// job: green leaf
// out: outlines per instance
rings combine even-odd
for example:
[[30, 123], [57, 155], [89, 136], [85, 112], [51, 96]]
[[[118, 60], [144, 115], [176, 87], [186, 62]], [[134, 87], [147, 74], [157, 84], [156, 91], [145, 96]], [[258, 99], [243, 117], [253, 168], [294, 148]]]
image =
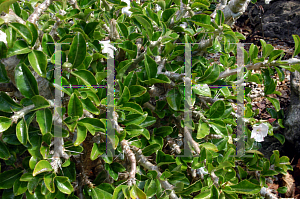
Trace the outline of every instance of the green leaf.
[[160, 145], [158, 144], [152, 144], [148, 146], [143, 149], [142, 151], [145, 156], [149, 156], [154, 153], [156, 153], [156, 151], [160, 149]]
[[26, 25], [29, 30], [31, 31], [32, 35], [32, 41], [31, 46], [34, 46], [38, 37], [38, 34], [37, 25], [34, 24], [28, 21], [26, 21]]
[[283, 194], [287, 192], [288, 188], [286, 187], [280, 187], [276, 190], [280, 193]]
[[[74, 71], [70, 73], [75, 76], [81, 80], [87, 85], [85, 86], [93, 86], [97, 85], [97, 82], [95, 76], [92, 74], [93, 73], [87, 70], [77, 70], [79, 71]], [[96, 90], [95, 91], [96, 93]]]
[[21, 64], [15, 67], [15, 78], [16, 84], [18, 89], [22, 94], [23, 95], [28, 98], [32, 98], [34, 96], [39, 94], [37, 83], [36, 79], [35, 78], [32, 74], [31, 72], [25, 64]]
[[165, 10], [164, 10], [162, 14], [162, 21], [166, 23], [168, 23], [175, 14], [177, 10], [177, 8], [170, 8]]
[[0, 174], [0, 180], [1, 178], [0, 185], [0, 189], [9, 189], [13, 187], [14, 182], [20, 178], [23, 172], [23, 170], [17, 169], [11, 169], [13, 170], [4, 171], [4, 172]]
[[[73, 39], [70, 49], [68, 57], [68, 61], [72, 64], [72, 68], [75, 68], [82, 64], [85, 59], [86, 55], [86, 42], [82, 34], [80, 33], [78, 33]], [[94, 83], [93, 85], [95, 85]]]
[[14, 46], [13, 47], [8, 49], [7, 56], [8, 57], [9, 57], [20, 54], [26, 54], [32, 51], [28, 46], [28, 45], [25, 41], [21, 40], [18, 40], [14, 42]]
[[54, 173], [50, 173], [45, 175], [44, 176], [44, 182], [48, 190], [52, 193], [56, 192], [55, 191], [55, 187], [54, 182], [55, 175]]
[[90, 158], [92, 161], [96, 160], [98, 157], [99, 156], [103, 154], [99, 149], [97, 144], [95, 143], [93, 143], [92, 152], [91, 150]]
[[14, 111], [18, 111], [22, 109], [22, 106], [14, 102], [6, 93], [1, 91], [0, 94], [0, 111], [6, 112], [8, 113], [12, 113]]
[[133, 42], [129, 41], [125, 41], [121, 44], [119, 44], [119, 48], [123, 49], [125, 51], [129, 54], [131, 58], [135, 58], [137, 55], [137, 47]]
[[258, 47], [256, 45], [252, 44], [251, 45], [249, 50], [250, 60], [251, 61], [253, 61], [256, 57], [257, 59], [258, 53]]
[[33, 40], [33, 36], [29, 28], [28, 29], [25, 25], [18, 23], [9, 23], [8, 25], [12, 27], [17, 33], [21, 35], [21, 36], [27, 43], [31, 45]]
[[53, 170], [51, 165], [50, 164], [47, 160], [42, 160], [38, 162], [35, 167], [32, 175], [35, 176], [39, 174], [44, 172], [48, 172]]
[[155, 78], [157, 73], [157, 65], [155, 61], [149, 56], [145, 54], [145, 67], [149, 81], [151, 78]]
[[224, 101], [220, 100], [219, 100], [215, 102], [210, 109], [210, 118], [219, 118], [224, 114], [225, 110], [225, 105]]
[[[55, 50], [55, 48], [54, 39], [48, 34], [44, 34], [42, 40], [42, 49], [45, 54], [50, 57], [52, 56]], [[49, 44], [52, 43], [54, 44]]]
[[145, 193], [135, 185], [131, 188], [130, 193], [130, 197], [133, 199], [146, 199], [147, 197]]
[[39, 75], [45, 78], [46, 76], [47, 61], [47, 57], [43, 52], [35, 50], [32, 50], [28, 55], [28, 59], [32, 67], [35, 71]]
[[117, 103], [117, 107], [118, 106], [122, 104], [127, 103], [131, 97], [130, 92], [127, 86], [125, 86], [121, 96]]
[[139, 114], [131, 114], [125, 117], [127, 118], [122, 122], [121, 123], [127, 126], [128, 125], [133, 124], [138, 125], [143, 122], [146, 118], [148, 114], [141, 115]]
[[0, 116], [0, 132], [4, 132], [5, 131], [11, 126], [12, 122], [12, 121], [11, 119], [6, 117]]
[[232, 193], [249, 194], [255, 194], [259, 193], [261, 189], [260, 185], [257, 185], [252, 183], [247, 180], [244, 180], [237, 184], [238, 185], [227, 186], [223, 189], [225, 192]]
[[283, 145], [285, 141], [285, 137], [281, 134], [274, 134], [274, 137], [278, 139], [282, 145]]
[[206, 84], [196, 84], [198, 85], [193, 85], [192, 89], [195, 93], [196, 94], [208, 97], [211, 97], [211, 92], [209, 86]]
[[209, 84], [215, 82], [219, 76], [220, 72], [220, 69], [218, 65], [216, 64], [211, 65], [207, 70], [206, 70], [204, 74], [201, 78], [196, 81], [200, 83], [205, 83]]
[[51, 132], [52, 122], [52, 113], [50, 109], [46, 108], [47, 109], [40, 110], [36, 112], [36, 119], [38, 123], [42, 134], [45, 135], [46, 133], [50, 133]]
[[14, 183], [13, 188], [13, 192], [15, 196], [21, 195], [22, 194], [26, 192], [27, 188], [27, 182], [22, 181], [18, 180], [17, 179]]
[[201, 146], [208, 150], [210, 150], [216, 152], [218, 151], [218, 149], [214, 144], [207, 142], [208, 143], [204, 143], [199, 146]]
[[139, 15], [134, 15], [134, 17], [143, 27], [146, 31], [150, 39], [151, 38], [152, 38], [153, 31], [153, 27], [152, 26], [143, 16], [144, 15], [137, 14]]
[[32, 110], [31, 108], [31, 111], [37, 110], [39, 109], [46, 108], [50, 106], [49, 102], [43, 97], [39, 95], [35, 95], [37, 96], [33, 96], [31, 99], [31, 100], [35, 106]]
[[140, 115], [144, 114], [142, 109], [140, 105], [134, 102], [128, 102], [124, 104], [122, 104], [124, 105], [120, 107], [116, 107], [117, 109], [122, 110], [131, 111], [129, 112], [135, 113], [142, 114]]
[[24, 119], [21, 119], [18, 123], [16, 127], [16, 134], [19, 141], [24, 145], [26, 145], [28, 137], [28, 128], [26, 123]]
[[203, 122], [200, 120], [198, 126], [197, 135], [197, 139], [201, 139], [205, 137], [205, 136], [210, 134], [210, 128], [207, 123]]
[[202, 3], [198, 2], [194, 2], [191, 6], [191, 8], [194, 8], [205, 9], [205, 10], [209, 8], [208, 6]]
[[276, 50], [272, 51], [269, 57], [268, 63], [272, 62], [274, 60], [284, 52], [283, 50]]
[[1, 0], [0, 3], [0, 13], [4, 12], [9, 13], [9, 7], [14, 3], [18, 1], [16, 0]]
[[139, 85], [131, 85], [129, 88], [130, 93], [131, 97], [139, 97], [146, 93], [147, 91], [148, 90], [144, 87]]
[[63, 193], [67, 194], [71, 194], [74, 190], [73, 187], [70, 182], [68, 178], [66, 177], [60, 176], [56, 176], [55, 179], [56, 184], [58, 189]]
[[73, 117], [77, 116], [81, 117], [83, 114], [83, 106], [81, 102], [78, 98], [76, 94], [74, 93], [73, 93], [70, 99], [68, 106], [68, 115], [72, 116]]
[[167, 93], [167, 97], [166, 98], [169, 105], [173, 110], [178, 111], [179, 111], [181, 103], [181, 97], [180, 93], [177, 89], [173, 89], [171, 90]]
[[271, 44], [267, 44], [263, 49], [263, 53], [262, 55], [265, 59], [267, 57], [273, 52], [274, 48]]
[[93, 102], [88, 98], [84, 99], [80, 99], [82, 103], [84, 109], [96, 115], [99, 115], [100, 114], [100, 110], [93, 104]]
[[268, 97], [266, 97], [273, 105], [275, 107], [276, 111], [279, 111], [280, 109], [280, 104], [278, 100], [274, 98]]
[[157, 136], [166, 137], [166, 136], [171, 134], [173, 132], [173, 128], [170, 126], [163, 126], [161, 127], [160, 127], [154, 131], [154, 135]]
[[159, 151], [158, 150], [156, 158], [156, 162], [158, 167], [162, 165], [167, 164], [175, 163], [175, 160], [171, 155], [167, 154], [163, 153], [165, 152]]
[[16, 32], [12, 27], [8, 27], [5, 32], [7, 37], [6, 36], [7, 44], [8, 48], [12, 48], [14, 44], [17, 40], [16, 36]]
[[293, 56], [294, 57], [300, 53], [300, 39], [298, 35], [292, 35], [295, 43], [295, 50]]
[[78, 124], [77, 127], [77, 135], [75, 143], [74, 141], [74, 146], [79, 146], [85, 139], [87, 135], [87, 130], [85, 126]]
[[217, 10], [217, 13], [215, 19], [215, 23], [219, 26], [220, 26], [224, 23], [225, 19], [224, 14], [221, 10]]
[[10, 154], [8, 149], [5, 144], [1, 141], [0, 142], [0, 158], [6, 160], [8, 160], [10, 158]]

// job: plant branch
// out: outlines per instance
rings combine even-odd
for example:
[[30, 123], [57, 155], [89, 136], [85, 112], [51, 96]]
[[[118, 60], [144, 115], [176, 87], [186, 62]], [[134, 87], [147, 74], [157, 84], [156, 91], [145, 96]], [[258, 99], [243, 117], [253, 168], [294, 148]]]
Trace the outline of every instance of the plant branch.
[[160, 180], [160, 177], [162, 174], [159, 170], [157, 166], [154, 165], [150, 162], [148, 160], [142, 153], [142, 150], [134, 146], [131, 146], [132, 149], [135, 154], [136, 159], [138, 163], [142, 165], [142, 166], [148, 170], [156, 171], [157, 173], [157, 178], [160, 182], [162, 186], [162, 188], [167, 190], [171, 190], [170, 199], [179, 199], [177, 195], [175, 194], [174, 190], [174, 186], [172, 185], [167, 181]]
[[14, 13], [14, 12], [10, 7], [9, 12], [9, 13], [4, 16], [0, 17], [1, 18], [5, 21], [3, 22], [7, 24], [13, 22], [17, 22], [25, 25], [27, 23], [24, 20]]
[[44, 2], [37, 7], [35, 9], [33, 13], [29, 16], [28, 21], [34, 24], [36, 24], [38, 20], [43, 13], [43, 12], [47, 10], [50, 5], [52, 4], [53, 0], [45, 0]]

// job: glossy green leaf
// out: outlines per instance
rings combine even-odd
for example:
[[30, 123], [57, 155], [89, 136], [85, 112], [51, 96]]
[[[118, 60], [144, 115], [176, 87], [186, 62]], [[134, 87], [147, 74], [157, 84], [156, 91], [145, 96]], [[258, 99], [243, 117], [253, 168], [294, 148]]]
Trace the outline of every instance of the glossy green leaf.
[[50, 109], [46, 108], [47, 109], [43, 109], [36, 112], [36, 119], [38, 123], [42, 134], [45, 135], [46, 133], [50, 133], [51, 132], [52, 122], [52, 113]]
[[[42, 40], [42, 49], [45, 54], [50, 57], [52, 56], [55, 50], [55, 48], [54, 39], [48, 34], [44, 34]], [[52, 43], [54, 44], [49, 44]]]
[[152, 144], [148, 146], [143, 149], [142, 151], [145, 156], [149, 156], [154, 153], [160, 149], [160, 145], [158, 144]]
[[295, 50], [293, 54], [293, 58], [294, 57], [300, 53], [300, 40], [299, 36], [295, 34], [296, 35], [292, 35], [293, 38], [295, 43]]
[[156, 118], [151, 116], [147, 116], [147, 118], [140, 124], [138, 125], [142, 127], [147, 127], [152, 125], [152, 124], [156, 123]]
[[12, 27], [8, 27], [5, 32], [7, 37], [6, 36], [7, 44], [8, 48], [12, 48], [14, 44], [17, 40], [16, 36], [16, 32]]
[[181, 103], [181, 97], [180, 93], [177, 89], [173, 89], [171, 90], [167, 93], [167, 97], [166, 98], [169, 105], [173, 110], [178, 111], [180, 107]]
[[268, 97], [266, 97], [273, 105], [275, 107], [276, 111], [279, 111], [280, 109], [280, 104], [278, 100], [274, 98]]
[[252, 183], [247, 180], [244, 180], [242, 181], [236, 185], [228, 186], [227, 185], [224, 189], [225, 192], [232, 193], [249, 194], [256, 194], [260, 192], [261, 188], [260, 186]]
[[149, 56], [145, 54], [145, 67], [149, 81], [152, 78], [156, 77], [157, 71], [157, 65], [155, 61]]
[[81, 117], [83, 114], [83, 106], [81, 102], [78, 98], [76, 94], [74, 93], [73, 93], [70, 99], [68, 106], [68, 115], [73, 116], [71, 117], [77, 116]]
[[76, 71], [70, 73], [75, 76], [84, 82], [86, 86], [92, 86], [97, 85], [97, 81], [95, 77], [90, 71], [86, 70], [80, 70]]
[[22, 24], [18, 23], [9, 23], [9, 26], [11, 26], [26, 42], [31, 45], [33, 40], [33, 36], [29, 28]]
[[[71, 63], [73, 68], [75, 68], [82, 64], [85, 59], [86, 55], [86, 42], [82, 34], [80, 33], [78, 33], [73, 39], [70, 49], [68, 57], [68, 61]], [[94, 85], [96, 84], [91, 84]]]
[[20, 178], [23, 172], [23, 170], [17, 169], [11, 169], [13, 170], [4, 171], [4, 172], [0, 174], [0, 180], [1, 178], [0, 185], [0, 189], [9, 189], [13, 187], [14, 182]]
[[0, 83], [9, 83], [10, 79], [9, 78], [7, 75], [7, 73], [5, 67], [1, 62], [0, 65]]
[[93, 135], [95, 134], [95, 131], [100, 131], [105, 132], [105, 127], [104, 123], [100, 120], [95, 118], [85, 118], [78, 121], [78, 125], [79, 123], [79, 122], [86, 127], [89, 132]]
[[8, 149], [5, 144], [1, 141], [0, 142], [0, 158], [6, 160], [10, 158], [10, 153]]
[[26, 145], [28, 137], [28, 128], [26, 123], [24, 119], [21, 119], [18, 123], [16, 127], [16, 134], [19, 141], [24, 145]]
[[139, 97], [143, 95], [143, 94], [147, 92], [147, 89], [145, 87], [138, 85], [133, 85], [129, 87], [129, 92], [130, 90], [131, 97]]
[[67, 194], [71, 194], [74, 190], [73, 187], [69, 181], [67, 177], [60, 176], [56, 176], [55, 179], [56, 184], [58, 189], [63, 193]]
[[192, 89], [195, 93], [196, 94], [208, 97], [211, 97], [211, 92], [209, 86], [206, 84], [196, 84], [198, 85], [194, 85], [192, 88]]
[[119, 105], [127, 103], [131, 97], [130, 92], [127, 86], [125, 86], [121, 96], [120, 95], [120, 99], [118, 101], [117, 105]]
[[75, 143], [74, 141], [74, 146], [77, 146], [81, 144], [85, 139], [87, 135], [87, 131], [86, 127], [79, 124], [77, 126], [77, 135]]
[[218, 151], [218, 149], [214, 144], [207, 142], [208, 143], [204, 143], [199, 146], [201, 146], [208, 150], [210, 150], [216, 152]]
[[1, 0], [0, 3], [0, 13], [4, 12], [9, 13], [9, 7], [14, 3], [18, 1], [16, 0]]
[[84, 109], [96, 115], [99, 115], [100, 114], [100, 110], [93, 104], [93, 102], [88, 98], [84, 99], [80, 99], [80, 100], [82, 103]]
[[6, 112], [8, 113], [12, 113], [14, 111], [18, 111], [22, 109], [22, 106], [14, 102], [5, 92], [1, 91], [0, 94], [0, 111]]
[[127, 118], [122, 122], [121, 123], [127, 126], [128, 125], [133, 124], [138, 125], [143, 122], [146, 118], [148, 114], [141, 115], [139, 114], [131, 114], [125, 117]]
[[130, 197], [133, 199], [146, 199], [147, 197], [145, 193], [135, 185], [131, 188], [130, 193]]
[[18, 180], [17, 179], [14, 183], [13, 188], [13, 192], [15, 196], [21, 195], [22, 194], [26, 192], [27, 188], [27, 182], [22, 181]]
[[11, 126], [12, 122], [12, 121], [11, 119], [6, 117], [0, 116], [0, 132], [4, 132], [5, 131]]
[[162, 21], [166, 23], [170, 21], [170, 20], [175, 14], [177, 10], [177, 8], [171, 8], [164, 10], [162, 14]]
[[40, 109], [49, 107], [50, 105], [48, 101], [42, 96], [38, 95], [34, 96], [31, 99], [31, 100], [35, 106], [32, 110], [31, 108], [31, 111]]
[[28, 21], [26, 21], [26, 25], [29, 30], [31, 31], [32, 35], [32, 39], [31, 46], [34, 46], [37, 40], [38, 36], [38, 34], [37, 25], [34, 24]]
[[34, 96], [39, 94], [37, 83], [36, 79], [35, 78], [31, 72], [25, 64], [21, 64], [15, 67], [15, 79], [17, 87], [22, 94], [23, 95], [28, 98], [32, 98]]
[[196, 81], [203, 84], [204, 83], [205, 83], [209, 84], [215, 82], [219, 76], [220, 72], [220, 69], [218, 65], [216, 64], [211, 65], [205, 72], [204, 75], [200, 77], [201, 78]]
[[156, 156], [156, 160], [157, 166], [162, 166], [160, 165], [175, 163], [175, 160], [171, 155], [167, 154], [163, 153], [165, 152], [159, 151], [158, 151]]
[[46, 76], [47, 61], [47, 57], [43, 52], [35, 50], [33, 50], [28, 54], [28, 58], [30, 63], [32, 67], [35, 71], [39, 75], [45, 78]]
[[285, 141], [285, 137], [281, 134], [274, 134], [274, 137], [278, 139], [282, 145], [283, 145]]
[[210, 109], [210, 118], [220, 118], [224, 113], [225, 109], [225, 105], [224, 101], [220, 100], [219, 100], [215, 102]]
[[16, 42], [15, 40], [13, 47], [8, 49], [7, 56], [8, 57], [10, 57], [16, 55], [22, 54], [26, 54], [32, 51], [28, 46], [28, 45], [25, 41], [21, 40], [17, 40]]
[[137, 54], [137, 44], [136, 46], [133, 42], [129, 41], [125, 41], [121, 44], [119, 44], [119, 48], [123, 49], [125, 51], [129, 54], [131, 58], [135, 58]]
[[33, 176], [35, 176], [39, 174], [44, 172], [48, 172], [53, 170], [51, 165], [50, 164], [47, 160], [42, 160], [38, 162], [35, 167], [33, 172]]
[[45, 175], [44, 176], [44, 182], [48, 190], [52, 193], [56, 192], [55, 191], [55, 187], [54, 182], [55, 175], [54, 173], [50, 173]]
[[158, 136], [165, 137], [173, 132], [173, 128], [170, 126], [163, 126], [161, 127], [160, 127], [154, 131], [155, 136]]
[[285, 51], [282, 50], [276, 50], [272, 51], [269, 57], [268, 63], [272, 62], [273, 61]]
[[134, 17], [143, 27], [146, 31], [150, 39], [151, 38], [152, 38], [153, 31], [153, 27], [144, 17], [143, 19], [143, 15], [134, 15]]
[[203, 122], [200, 120], [198, 125], [197, 134], [197, 139], [201, 139], [205, 137], [205, 136], [210, 134], [210, 128], [207, 123]]
[[217, 10], [217, 13], [215, 17], [215, 23], [219, 26], [220, 26], [224, 23], [225, 19], [224, 14], [221, 10]]

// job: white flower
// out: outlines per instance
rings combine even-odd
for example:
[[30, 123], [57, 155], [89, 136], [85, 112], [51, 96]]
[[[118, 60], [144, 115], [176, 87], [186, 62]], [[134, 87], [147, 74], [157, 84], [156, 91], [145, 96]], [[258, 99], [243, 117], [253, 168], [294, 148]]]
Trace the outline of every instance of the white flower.
[[103, 48], [102, 53], [108, 53], [109, 57], [113, 58], [111, 57], [113, 57], [113, 52], [114, 54], [113, 50], [117, 50], [115, 47], [110, 44], [110, 40], [106, 40], [108, 41], [100, 41], [100, 43], [104, 45], [104, 50]]
[[264, 137], [266, 137], [268, 133], [268, 126], [266, 124], [262, 123], [259, 125], [257, 125], [253, 126], [253, 129], [251, 134], [251, 138], [253, 138], [256, 140], [254, 141], [260, 142], [264, 141]]
[[130, 5], [130, 0], [121, 0], [121, 1], [126, 3], [127, 5], [127, 7], [122, 8], [122, 13], [124, 13], [128, 16], [130, 17], [132, 13], [132, 12], [128, 10], [131, 8]]
[[5, 32], [4, 34], [4, 32], [0, 30], [0, 41], [3, 41], [6, 45], [7, 43], [7, 38], [6, 40], [7, 37]]

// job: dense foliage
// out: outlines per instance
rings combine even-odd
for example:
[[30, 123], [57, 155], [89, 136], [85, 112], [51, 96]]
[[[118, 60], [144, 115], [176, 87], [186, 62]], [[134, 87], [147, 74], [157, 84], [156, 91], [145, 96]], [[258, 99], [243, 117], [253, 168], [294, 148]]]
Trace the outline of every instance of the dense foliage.
[[[277, 99], [268, 95], [281, 94], [276, 88], [276, 81], [269, 76], [276, 71], [283, 82], [284, 76], [282, 68], [292, 71], [299, 70], [299, 59], [281, 60], [284, 54], [261, 39], [262, 57], [258, 58], [259, 48], [252, 43], [248, 52], [242, 48], [244, 65], [243, 82], [239, 81], [237, 58], [239, 50], [236, 44], [245, 39], [241, 33], [233, 32], [230, 26], [244, 11], [251, 0], [223, 0], [219, 7], [213, 0], [175, 0], [135, 2], [115, 0], [42, 1], [32, 0], [26, 1], [0, 0], [0, 26], [1, 30], [0, 55], [0, 83], [12, 82], [17, 89], [11, 96], [6, 92], [0, 92], [0, 154], [1, 162], [0, 185], [3, 198], [57, 198], [115, 198], [237, 198], [241, 196], [251, 198], [272, 196], [265, 184], [270, 177], [292, 170], [288, 157], [281, 155], [275, 150], [269, 161], [257, 150], [266, 135], [277, 137], [283, 144], [285, 138], [280, 134], [273, 134], [273, 125], [278, 124], [282, 127], [284, 116]], [[272, 123], [252, 118], [258, 113], [252, 110], [251, 99], [247, 95], [251, 89], [246, 87], [241, 99], [235, 86], [240, 85], [246, 81], [265, 85], [264, 95], [274, 106], [269, 112], [274, 119]], [[115, 108], [112, 121], [107, 121], [107, 103], [108, 99], [107, 88], [99, 86], [107, 84], [107, 75], [114, 71], [108, 71], [107, 62], [114, 55], [115, 76]], [[244, 130], [245, 153], [236, 157], [236, 133], [241, 123]], [[62, 106], [55, 109], [54, 89], [63, 91]], [[56, 56], [61, 57], [62, 65], [61, 80], [55, 79]], [[184, 59], [187, 46], [181, 43], [198, 43], [191, 45], [192, 63]], [[106, 143], [113, 139], [115, 158], [106, 154]], [[184, 117], [187, 102], [192, 116], [191, 125], [186, 126]], [[207, 53], [221, 53], [220, 64], [206, 58]], [[114, 123], [115, 136], [109, 138], [106, 134], [108, 122]], [[244, 117], [235, 113], [238, 101], [244, 104]], [[300, 53], [299, 36], [294, 35], [295, 47], [294, 56]], [[55, 120], [63, 126], [61, 136], [57, 137], [53, 130], [60, 125], [54, 125]], [[191, 98], [187, 97], [185, 87], [188, 81], [192, 83]], [[191, 77], [186, 76], [186, 63], [191, 63]], [[60, 51], [55, 51], [55, 43], [63, 43]], [[250, 73], [254, 69], [262, 70], [261, 74]], [[284, 193], [287, 188], [282, 187], [277, 190]], [[112, 48], [115, 55], [109, 54]], [[237, 125], [237, 118], [241, 120]]]

